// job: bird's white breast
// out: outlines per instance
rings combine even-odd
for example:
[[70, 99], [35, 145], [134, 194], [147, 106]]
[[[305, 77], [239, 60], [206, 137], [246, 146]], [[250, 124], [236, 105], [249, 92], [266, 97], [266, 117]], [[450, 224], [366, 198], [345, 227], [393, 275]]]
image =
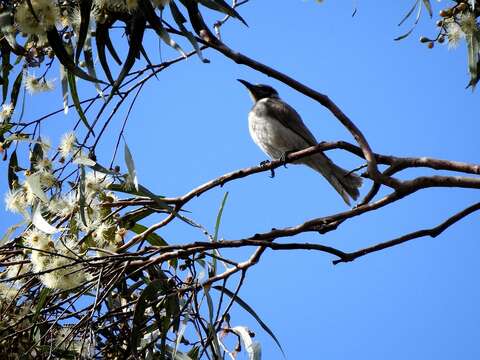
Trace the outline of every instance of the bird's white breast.
[[308, 144], [299, 136], [291, 130], [284, 126], [277, 120], [267, 115], [267, 111], [264, 111], [265, 104], [263, 99], [256, 103], [254, 107], [250, 112], [248, 118], [250, 135], [255, 143], [269, 156], [274, 159], [279, 159], [287, 152], [308, 147]]

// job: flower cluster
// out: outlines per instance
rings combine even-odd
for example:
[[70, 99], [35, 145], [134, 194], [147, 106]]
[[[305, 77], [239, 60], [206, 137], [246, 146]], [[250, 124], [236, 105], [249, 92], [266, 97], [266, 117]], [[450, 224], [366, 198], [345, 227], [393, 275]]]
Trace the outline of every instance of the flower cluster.
[[[81, 167], [88, 161], [95, 163], [83, 154], [74, 134], [70, 132], [63, 136], [57, 151], [61, 156], [55, 163], [49, 155], [50, 144], [48, 140], [39, 138], [32, 148], [29, 169], [16, 171], [24, 175], [22, 180], [17, 176], [5, 198], [6, 208], [11, 212], [21, 214], [30, 225], [23, 235], [21, 243], [26, 255], [15, 260], [19, 263], [8, 267], [7, 277], [14, 280], [21, 279], [22, 275], [30, 271], [36, 274], [46, 287], [54, 289], [71, 289], [82, 285], [91, 278], [86, 268], [85, 261], [88, 257], [108, 254], [116, 251], [122, 238], [121, 233], [109, 208], [102, 205], [116, 200], [115, 194], [107, 190], [113, 180], [110, 175], [95, 171], [86, 172], [75, 187], [63, 194], [62, 189], [62, 182], [57, 176], [58, 170], [69, 160]], [[53, 226], [50, 222], [62, 224], [60, 229]], [[2, 296], [9, 296], [10, 292], [6, 291]], [[91, 252], [89, 248], [96, 248]]]

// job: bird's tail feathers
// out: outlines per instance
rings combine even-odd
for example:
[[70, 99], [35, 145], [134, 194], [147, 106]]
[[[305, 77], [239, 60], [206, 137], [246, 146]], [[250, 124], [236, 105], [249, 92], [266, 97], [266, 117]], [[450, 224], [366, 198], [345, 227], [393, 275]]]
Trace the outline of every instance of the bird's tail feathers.
[[363, 181], [361, 177], [342, 168], [336, 165], [325, 155], [320, 153], [313, 156], [308, 159], [305, 164], [322, 174], [326, 179], [342, 197], [345, 202], [350, 206], [350, 196], [353, 200], [357, 200], [359, 196], [359, 189], [362, 185]]

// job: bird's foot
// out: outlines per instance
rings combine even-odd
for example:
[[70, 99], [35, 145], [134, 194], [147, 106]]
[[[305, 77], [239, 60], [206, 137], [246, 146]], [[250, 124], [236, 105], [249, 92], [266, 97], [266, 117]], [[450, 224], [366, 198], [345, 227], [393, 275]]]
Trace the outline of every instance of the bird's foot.
[[[260, 166], [264, 167], [268, 165], [269, 163], [270, 165], [270, 160], [265, 160], [261, 162], [260, 161]], [[274, 178], [275, 176], [275, 172], [273, 168], [271, 168], [270, 171], [271, 173], [270, 178]]]
[[291, 150], [289, 151], [285, 151], [281, 156], [279, 160], [280, 160], [285, 168], [287, 168], [287, 159], [288, 155], [296, 151], [297, 150]]

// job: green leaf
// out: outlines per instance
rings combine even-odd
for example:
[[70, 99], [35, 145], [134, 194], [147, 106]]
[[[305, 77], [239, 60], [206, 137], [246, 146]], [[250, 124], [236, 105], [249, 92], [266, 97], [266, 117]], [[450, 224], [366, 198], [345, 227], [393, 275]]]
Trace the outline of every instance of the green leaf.
[[136, 190], [139, 191], [139, 187], [138, 180], [136, 172], [136, 170], [134, 162], [133, 157], [129, 148], [126, 142], [125, 141], [124, 148], [124, 154], [125, 162], [127, 166], [128, 172], [130, 179], [133, 183]]
[[38, 138], [37, 143], [36, 141], [30, 153], [30, 171], [33, 173], [35, 171], [35, 167], [38, 162], [43, 159], [44, 156], [43, 151], [41, 144], [41, 138]]
[[154, 209], [148, 208], [141, 208], [129, 212], [120, 218], [119, 222], [119, 226], [124, 227], [128, 230], [129, 229], [139, 221], [147, 217], [156, 212]]
[[207, 63], [211, 62], [208, 59], [204, 58], [202, 52], [198, 43], [195, 37], [192, 32], [188, 31], [184, 25], [185, 22], [187, 21], [176, 5], [172, 0], [169, 4], [171, 11], [173, 17], [183, 35], [185, 35], [195, 49], [197, 55], [203, 63]]
[[8, 92], [9, 80], [9, 74], [12, 67], [10, 63], [10, 55], [11, 51], [10, 48], [2, 43], [1, 49], [2, 63], [2, 72], [3, 82], [2, 86], [3, 94], [3, 102], [5, 102], [7, 97]]
[[80, 217], [83, 224], [83, 225], [87, 226], [86, 213], [85, 215], [86, 208], [85, 187], [85, 181], [86, 177], [85, 170], [84, 166], [80, 165], [79, 167], [80, 173], [80, 177], [78, 185], [79, 208]]
[[76, 51], [75, 58], [75, 62], [78, 63], [79, 58], [82, 51], [88, 34], [90, 21], [90, 16], [92, 8], [93, 0], [83, 0], [79, 2], [80, 10], [80, 17], [81, 19]]
[[[96, 70], [94, 64], [93, 53], [91, 45], [91, 39], [92, 38], [88, 37], [85, 44], [84, 51], [84, 58], [88, 73], [91, 76], [97, 78]], [[104, 97], [103, 92], [100, 87], [99, 83], [95, 83], [95, 87], [98, 93], [102, 98]]]
[[213, 241], [214, 240], [215, 243], [218, 239], [218, 234], [222, 216], [223, 215], [223, 211], [229, 194], [230, 193], [226, 192], [222, 200], [221, 205], [217, 214], [215, 225]]
[[[169, 290], [165, 279], [155, 279], [145, 287], [139, 297], [135, 307], [132, 324], [131, 337], [132, 342], [131, 347], [134, 355], [138, 355], [137, 347], [144, 333], [142, 330], [145, 326], [146, 319], [145, 314], [146, 310], [150, 307], [150, 302], [151, 302], [165, 296]], [[161, 325], [159, 327], [162, 337], [166, 337], [166, 332], [162, 333]], [[158, 310], [157, 306], [154, 307]]]
[[12, 90], [10, 96], [10, 100], [12, 104], [13, 108], [15, 108], [17, 103], [18, 97], [22, 83], [24, 71], [22, 69], [17, 76], [12, 87]]
[[140, 50], [143, 43], [143, 38], [146, 27], [146, 18], [142, 15], [144, 13], [136, 12], [133, 17], [130, 24], [130, 29], [129, 48], [126, 59], [116, 81], [115, 82], [112, 87], [111, 92], [107, 101], [108, 103], [120, 87], [123, 81], [133, 66], [137, 57], [140, 53]]
[[104, 83], [103, 81], [93, 78], [77, 66], [76, 66], [71, 57], [68, 53], [58, 32], [55, 27], [53, 27], [46, 32], [48, 41], [60, 63], [68, 69], [72, 73], [76, 76], [85, 80], [93, 82], [100, 82]]
[[168, 33], [164, 28], [159, 17], [156, 15], [155, 10], [149, 0], [140, 0], [139, 5], [145, 16], [148, 21], [157, 34], [165, 43], [173, 48], [182, 54], [186, 58], [187, 58], [186, 54], [180, 46], [172, 39]]
[[416, 0], [413, 5], [410, 9], [402, 19], [399, 23], [398, 26], [401, 26], [412, 14], [419, 3], [419, 0]]
[[252, 337], [250, 334], [249, 329], [243, 326], [236, 326], [230, 329], [230, 330], [239, 336], [244, 344], [244, 348], [248, 354], [249, 360], [261, 360], [261, 348], [259, 342], [253, 342]]
[[215, 331], [215, 327], [214, 310], [213, 301], [209, 291], [210, 286], [207, 287], [205, 286], [203, 287], [205, 296], [207, 300], [207, 303], [209, 315], [209, 321], [208, 325], [209, 335], [211, 337], [213, 346], [212, 349], [215, 353], [219, 355], [220, 353], [220, 345], [219, 345], [217, 336]]
[[32, 224], [40, 230], [47, 234], [51, 235], [56, 233], [60, 231], [59, 230], [47, 222], [44, 218], [41, 212], [41, 206], [37, 205], [33, 211], [32, 218]]
[[199, 352], [200, 350], [198, 346], [194, 346], [187, 354], [193, 360], [198, 360]]
[[30, 337], [33, 338], [37, 328], [36, 323], [40, 314], [40, 313], [44, 306], [47, 302], [49, 296], [52, 291], [51, 289], [47, 288], [42, 288], [38, 297], [36, 300], [37, 302], [35, 309], [35, 312], [32, 319], [32, 323], [34, 324], [31, 331]]
[[69, 109], [68, 104], [68, 81], [67, 72], [64, 66], [60, 64], [60, 78], [61, 82], [62, 98], [63, 102], [64, 114], [67, 114]]
[[470, 76], [470, 84], [466, 87], [472, 87], [473, 90], [478, 81], [479, 77], [478, 66], [479, 68], [479, 38], [478, 33], [477, 35], [478, 30], [472, 34], [465, 34], [466, 41], [467, 45], [468, 59], [468, 65]]
[[252, 308], [243, 300], [228, 289], [222, 286], [217, 285], [211, 287], [218, 291], [222, 292], [228, 296], [232, 299], [251, 315], [259, 324], [265, 332], [266, 332], [270, 335], [277, 345], [281, 351], [285, 359], [285, 354], [281, 345], [277, 338], [267, 325], [265, 324]]
[[18, 171], [18, 161], [16, 151], [15, 149], [11, 154], [8, 167], [8, 184], [10, 189], [14, 189], [14, 184], [18, 184], [18, 176], [16, 175], [16, 171]]
[[235, 18], [239, 20], [246, 26], [248, 26], [248, 25], [238, 12], [223, 0], [196, 0], [196, 1], [209, 8], [218, 11]]
[[[155, 233], [150, 233], [145, 239], [153, 246], [167, 246], [168, 244], [162, 237]], [[130, 230], [137, 234], [141, 234], [142, 233], [148, 229], [146, 226], [136, 223], [136, 224], [129, 228], [129, 230]]]
[[[394, 41], [399, 41], [407, 37], [412, 33], [419, 21], [421, 13], [422, 7], [418, 0], [417, 0], [413, 8], [414, 10], [418, 3], [418, 9], [416, 17], [414, 24], [410, 30], [406, 33], [394, 39]], [[410, 11], [407, 17], [410, 16], [411, 12]], [[402, 22], [399, 24], [400, 26], [403, 21], [402, 19]]]
[[67, 70], [67, 76], [70, 90], [70, 94], [73, 101], [74, 105], [81, 120], [93, 135], [95, 133], [94, 132], [89, 123], [85, 115], [81, 106], [77, 90], [76, 84], [76, 80], [74, 74], [69, 70]]
[[[225, 205], [228, 197], [229, 192], [226, 192], [222, 200], [221, 205], [217, 214], [214, 231], [213, 242], [217, 242], [218, 238], [219, 229], [224, 208]], [[213, 274], [210, 276], [215, 276], [217, 272], [217, 259], [214, 257], [212, 261], [212, 270]], [[219, 254], [218, 250], [214, 249], [211, 251], [215, 254]]]
[[[113, 84], [114, 80], [110, 70], [106, 56], [105, 48], [109, 42], [111, 42], [109, 35], [109, 26], [111, 25], [110, 21], [105, 23], [97, 23], [96, 28], [96, 45], [98, 57], [99, 60], [106, 77], [111, 84]], [[116, 57], [113, 58], [116, 59]]]
[[428, 12], [430, 17], [434, 16], [433, 15], [432, 7], [430, 1], [431, 0], [423, 0], [423, 3]]

